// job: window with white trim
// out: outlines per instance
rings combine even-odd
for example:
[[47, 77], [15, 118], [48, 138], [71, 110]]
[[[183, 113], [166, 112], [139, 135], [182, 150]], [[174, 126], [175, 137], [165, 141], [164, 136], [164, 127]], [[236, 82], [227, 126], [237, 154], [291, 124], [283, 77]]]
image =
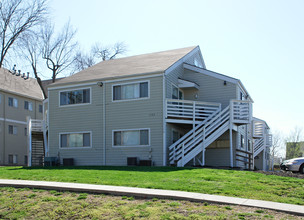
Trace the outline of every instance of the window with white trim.
[[179, 89], [179, 88], [172, 84], [172, 99], [184, 100], [182, 99], [184, 99], [182, 90]]
[[41, 105], [39, 105], [39, 113], [42, 113], [43, 111], [43, 106]]
[[15, 98], [9, 97], [8, 100], [8, 104], [11, 108], [12, 107], [18, 108], [18, 100]]
[[33, 111], [33, 106], [32, 102], [26, 101], [24, 103], [24, 109], [31, 111]]
[[139, 129], [137, 130], [128, 130], [114, 131], [113, 134], [113, 142], [114, 146], [148, 146], [149, 144], [149, 129]]
[[17, 126], [9, 125], [8, 126], [8, 133], [10, 134], [17, 135], [18, 131]]
[[60, 92], [60, 106], [68, 105], [81, 104], [90, 103], [90, 89], [88, 88], [86, 89], [81, 89], [77, 90], [65, 91]]
[[243, 135], [242, 134], [240, 139], [241, 139], [240, 147], [243, 148], [244, 148], [245, 143], [245, 139]]
[[63, 148], [71, 148], [86, 147], [90, 147], [91, 145], [91, 133], [89, 132], [85, 132], [83, 133], [70, 133], [60, 134], [60, 147]]
[[113, 101], [124, 100], [136, 99], [147, 98], [149, 95], [149, 91], [148, 93], [149, 88], [148, 81], [147, 82], [129, 83], [131, 84], [115, 85], [113, 87]]

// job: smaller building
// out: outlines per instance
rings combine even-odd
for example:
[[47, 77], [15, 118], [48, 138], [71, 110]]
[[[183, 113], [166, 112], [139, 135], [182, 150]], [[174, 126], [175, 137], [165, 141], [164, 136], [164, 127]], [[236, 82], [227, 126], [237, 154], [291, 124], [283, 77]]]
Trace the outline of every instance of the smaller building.
[[42, 103], [44, 98], [41, 90], [35, 78], [30, 78], [30, 77], [17, 71], [10, 71], [0, 67], [0, 165], [27, 165], [28, 161], [28, 152], [27, 135], [28, 135], [27, 120], [28, 116], [33, 119], [43, 119], [43, 107]]

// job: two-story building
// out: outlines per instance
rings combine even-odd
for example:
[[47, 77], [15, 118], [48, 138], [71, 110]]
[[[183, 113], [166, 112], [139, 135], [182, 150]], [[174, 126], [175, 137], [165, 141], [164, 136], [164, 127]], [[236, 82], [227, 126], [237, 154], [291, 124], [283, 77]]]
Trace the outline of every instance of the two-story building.
[[206, 166], [237, 167], [253, 169], [254, 163], [254, 157], [264, 158], [257, 168], [266, 169], [267, 150], [271, 144], [271, 137], [268, 127], [263, 126], [262, 130], [259, 130], [264, 121], [252, 117], [252, 106], [253, 100], [240, 80], [208, 70], [205, 65], [200, 49], [196, 47], [192, 47], [122, 58], [102, 62], [48, 86], [48, 157], [59, 157], [61, 161], [65, 158], [74, 158], [74, 165], [113, 165], [150, 164], [156, 166], [165, 166], [169, 165], [186, 166], [195, 165]]
[[1, 67], [0, 72], [0, 165], [28, 165], [28, 152], [27, 135], [28, 135], [27, 120], [28, 116], [33, 119], [43, 119], [42, 113], [43, 109], [42, 103], [43, 99], [43, 95], [36, 79], [31, 78], [27, 75], [21, 74], [17, 71], [10, 71]]

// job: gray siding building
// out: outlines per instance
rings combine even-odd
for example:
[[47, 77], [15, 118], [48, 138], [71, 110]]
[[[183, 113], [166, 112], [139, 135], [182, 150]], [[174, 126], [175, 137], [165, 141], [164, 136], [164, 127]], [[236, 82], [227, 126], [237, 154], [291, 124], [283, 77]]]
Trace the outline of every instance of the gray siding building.
[[[252, 118], [252, 105], [253, 101], [240, 80], [207, 70], [199, 46], [141, 55], [106, 61], [97, 64], [76, 74], [48, 86], [48, 157], [59, 157], [61, 163], [64, 158], [73, 158], [75, 165], [126, 165], [134, 164], [134, 157], [139, 164], [162, 166], [175, 165], [180, 166], [214, 166], [237, 167], [253, 169], [254, 159], [258, 154], [265, 154], [270, 145], [271, 136], [266, 128], [260, 132], [262, 120]], [[263, 170], [265, 162], [260, 165]]]

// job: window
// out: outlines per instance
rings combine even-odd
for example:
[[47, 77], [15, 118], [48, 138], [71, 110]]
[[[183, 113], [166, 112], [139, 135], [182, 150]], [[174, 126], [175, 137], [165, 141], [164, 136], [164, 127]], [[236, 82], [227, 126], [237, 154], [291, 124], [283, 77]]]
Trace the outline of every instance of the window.
[[24, 103], [24, 109], [31, 111], [33, 110], [33, 107], [32, 102], [26, 101]]
[[64, 134], [60, 134], [60, 147], [63, 148], [69, 148], [86, 147], [90, 147], [91, 145], [91, 133], [89, 132], [86, 132], [82, 133], [74, 133]]
[[134, 83], [130, 84], [118, 85], [113, 86], [113, 101], [121, 100], [125, 100], [136, 99], [146, 98], [149, 96], [148, 93], [148, 82], [141, 82], [139, 83]]
[[251, 140], [248, 140], [248, 145], [247, 148], [248, 146], [248, 151], [251, 151]]
[[114, 131], [113, 135], [114, 137], [114, 138], [113, 142], [114, 146], [148, 146], [149, 144], [149, 129], [141, 129], [137, 130], [132, 130], [118, 131]]
[[11, 164], [17, 164], [18, 163], [18, 159], [17, 155], [8, 155], [8, 163]]
[[8, 124], [8, 128], [9, 134], [17, 135], [17, 126], [9, 125]]
[[12, 107], [18, 108], [18, 100], [15, 98], [13, 98], [9, 97], [8, 100], [8, 105]]
[[25, 127], [24, 130], [24, 135], [27, 136], [27, 127]]
[[242, 134], [241, 136], [241, 148], [244, 148], [245, 142], [244, 136]]
[[182, 100], [183, 98], [183, 92], [177, 87], [173, 85], [172, 86], [172, 99], [177, 99]]
[[43, 106], [41, 105], [39, 105], [39, 112], [42, 113], [43, 111]]
[[242, 92], [240, 92], [240, 100], [244, 100], [244, 96]]
[[90, 89], [79, 89], [81, 90], [77, 90], [60, 92], [60, 106], [66, 105], [81, 104], [90, 103]]

